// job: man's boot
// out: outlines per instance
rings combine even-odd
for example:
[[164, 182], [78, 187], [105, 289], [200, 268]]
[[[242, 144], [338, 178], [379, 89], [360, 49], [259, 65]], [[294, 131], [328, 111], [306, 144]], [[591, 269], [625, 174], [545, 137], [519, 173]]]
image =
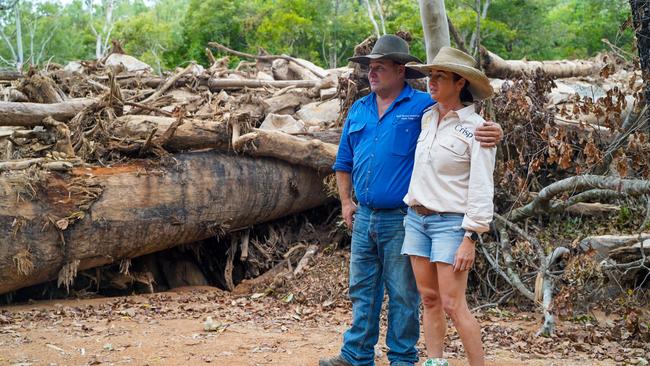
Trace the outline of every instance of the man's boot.
[[319, 366], [353, 366], [342, 357], [341, 355], [325, 359], [321, 359], [319, 362]]

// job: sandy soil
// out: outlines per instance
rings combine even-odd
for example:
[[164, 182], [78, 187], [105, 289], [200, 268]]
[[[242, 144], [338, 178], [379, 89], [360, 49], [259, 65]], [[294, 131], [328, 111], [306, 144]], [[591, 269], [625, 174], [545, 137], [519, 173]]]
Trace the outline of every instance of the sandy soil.
[[[320, 357], [337, 354], [342, 334], [349, 322], [349, 309], [342, 307], [308, 307], [268, 297], [246, 296], [237, 297], [211, 288], [185, 288], [173, 292], [113, 298], [45, 301], [24, 305], [0, 307], [0, 365], [202, 365], [206, 364], [229, 365], [317, 365]], [[534, 347], [533, 343], [500, 348], [487, 342], [489, 365], [541, 365], [615, 365], [614, 361], [591, 360], [588, 354], [541, 355], [530, 352], [521, 353], [507, 348]], [[535, 321], [517, 320], [511, 321], [491, 322], [488, 331], [495, 328], [507, 335], [508, 329], [533, 333], [537, 326]], [[447, 352], [452, 359], [451, 365], [466, 365], [458, 351], [459, 341], [453, 334]], [[388, 365], [385, 353], [386, 349], [381, 340], [378, 349], [377, 365]], [[217, 327], [214, 331], [204, 331], [204, 321], [210, 315]]]

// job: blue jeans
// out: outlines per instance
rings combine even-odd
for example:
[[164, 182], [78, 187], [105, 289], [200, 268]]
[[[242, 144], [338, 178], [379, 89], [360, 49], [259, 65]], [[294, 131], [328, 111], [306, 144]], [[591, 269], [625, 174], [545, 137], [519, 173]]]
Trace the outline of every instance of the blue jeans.
[[378, 342], [380, 314], [385, 288], [388, 294], [388, 325], [386, 343], [389, 349], [388, 356], [391, 365], [411, 365], [418, 361], [417, 351], [415, 346], [419, 336], [419, 297], [409, 258], [400, 254], [404, 237], [404, 225], [405, 209], [385, 210], [374, 210], [360, 206], [356, 213], [353, 228], [350, 265], [349, 294], [352, 304], [352, 326], [344, 333], [344, 343], [341, 350], [341, 356], [354, 366], [374, 365], [374, 345]]

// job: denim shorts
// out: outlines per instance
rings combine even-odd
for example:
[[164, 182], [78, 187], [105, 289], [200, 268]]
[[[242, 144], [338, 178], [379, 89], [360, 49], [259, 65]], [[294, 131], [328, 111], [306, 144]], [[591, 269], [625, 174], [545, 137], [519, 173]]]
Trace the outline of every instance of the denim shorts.
[[456, 213], [445, 213], [423, 216], [416, 213], [413, 209], [409, 208], [406, 216], [404, 220], [405, 232], [405, 237], [401, 252], [402, 255], [418, 256], [428, 258], [432, 262], [440, 262], [453, 264], [457, 250], [464, 239], [465, 230], [461, 227], [464, 214]]

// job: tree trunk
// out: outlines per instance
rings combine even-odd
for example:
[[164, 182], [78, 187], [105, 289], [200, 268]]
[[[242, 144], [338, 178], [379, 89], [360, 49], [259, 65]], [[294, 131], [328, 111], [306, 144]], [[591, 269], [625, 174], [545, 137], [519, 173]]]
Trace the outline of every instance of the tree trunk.
[[[332, 81], [328, 79], [322, 80], [272, 80], [250, 79], [234, 79], [216, 78], [198, 77], [198, 86], [208, 86], [212, 92], [216, 92], [225, 89], [259, 88], [268, 87], [283, 88], [291, 86], [297, 88], [329, 87]], [[148, 87], [155, 88], [164, 83], [168, 79], [157, 77], [150, 77], [142, 80], [138, 82]], [[182, 77], [175, 81], [173, 87], [180, 87], [195, 82], [195, 79], [190, 79]], [[119, 81], [123, 89], [126, 84], [132, 83], [136, 78], [130, 79], [123, 79]]]
[[[179, 151], [196, 150], [210, 148], [226, 151], [230, 150], [230, 134], [227, 123], [220, 121], [193, 119], [184, 119], [182, 124], [177, 128], [171, 138], [164, 143], [163, 147], [170, 151]], [[116, 136], [133, 139], [146, 139], [150, 136], [152, 131], [156, 129], [153, 139], [160, 138], [177, 119], [171, 117], [167, 117], [136, 115], [126, 115], [117, 118], [113, 125], [113, 132]]]
[[423, 27], [425, 47], [426, 45], [427, 62], [431, 62], [438, 52], [444, 46], [450, 46], [450, 37], [444, 0], [419, 0], [420, 14]]
[[23, 67], [24, 60], [24, 56], [22, 36], [21, 14], [20, 9], [20, 0], [16, 1], [14, 8], [15, 10], [16, 41], [17, 47], [17, 52], [16, 67], [18, 71], [22, 71]]
[[593, 236], [585, 238], [580, 242], [579, 246], [582, 251], [595, 250], [597, 254], [597, 260], [602, 260], [608, 258], [611, 251], [621, 248], [628, 247], [643, 241], [650, 240], [650, 233], [641, 233], [637, 235], [611, 235]]
[[321, 172], [331, 172], [331, 167], [335, 160], [337, 151], [337, 145], [324, 142], [315, 139], [311, 140], [304, 140], [294, 136], [279, 131], [258, 130], [240, 137], [235, 141], [233, 148], [237, 151], [241, 151], [253, 156], [264, 156], [277, 158], [295, 164], [306, 165], [315, 169]]
[[32, 127], [42, 125], [43, 118], [50, 116], [59, 121], [65, 121], [69, 120], [85, 108], [91, 105], [97, 101], [93, 99], [76, 99], [65, 102], [48, 104], [34, 103], [6, 102], [0, 102], [0, 126], [17, 126]]
[[17, 80], [23, 77], [24, 76], [22, 72], [18, 70], [14, 71], [15, 70], [1, 70], [0, 73], [0, 80], [5, 81], [10, 81]]
[[644, 97], [646, 101], [650, 100], [650, 2], [643, 0], [630, 0], [630, 4], [634, 26], [636, 33], [636, 39], [640, 60], [640, 64], [645, 85]]
[[21, 173], [6, 173], [0, 177], [0, 294], [60, 277], [60, 283], [69, 284], [77, 271], [147, 254], [206, 238], [315, 207], [326, 202], [321, 176], [311, 169], [272, 159], [237, 156], [209, 151], [174, 155], [175, 165], [167, 168], [143, 160], [106, 168], [79, 168], [67, 175], [59, 173], [44, 173], [41, 182], [20, 183]]
[[487, 76], [493, 78], [507, 79], [516, 77], [524, 74], [531, 75], [540, 67], [545, 73], [554, 78], [562, 78], [593, 75], [598, 73], [603, 65], [590, 61], [571, 61], [567, 60], [555, 61], [534, 61], [512, 60], [505, 60], [482, 47], [480, 49], [480, 56], [481, 64]]

